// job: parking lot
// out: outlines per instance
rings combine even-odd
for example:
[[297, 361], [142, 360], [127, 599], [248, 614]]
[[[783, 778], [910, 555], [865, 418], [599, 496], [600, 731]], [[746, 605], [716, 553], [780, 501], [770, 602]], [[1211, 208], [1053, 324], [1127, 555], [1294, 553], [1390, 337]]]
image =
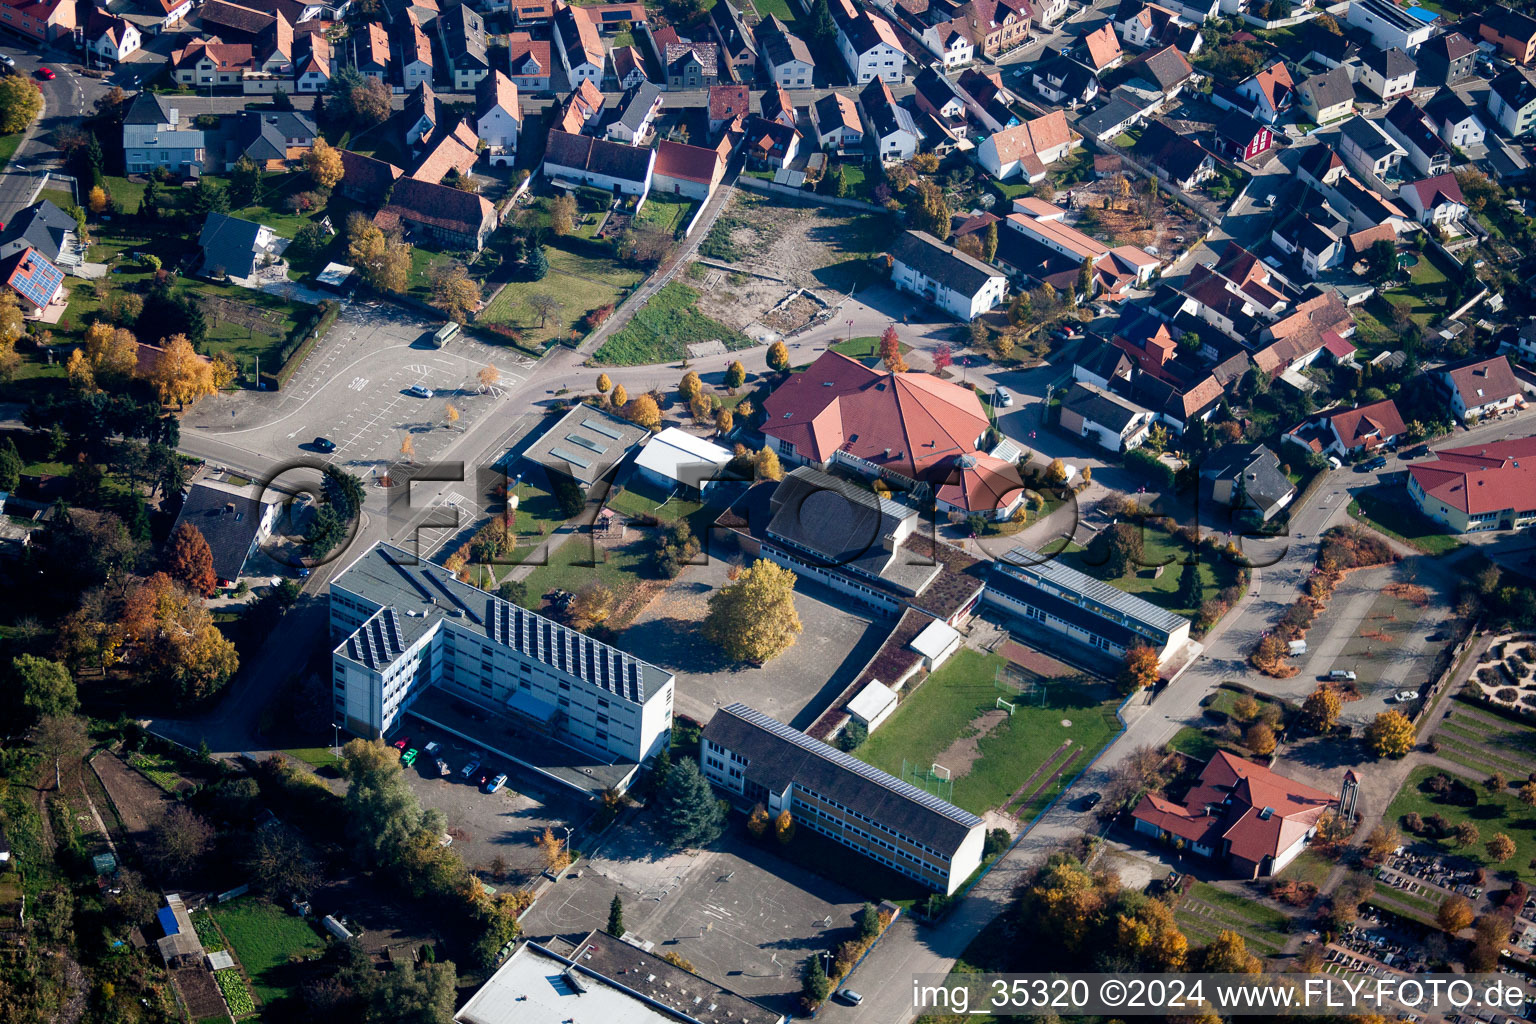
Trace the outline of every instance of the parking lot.
[[863, 901], [840, 887], [786, 862], [746, 838], [734, 818], [725, 836], [708, 850], [677, 853], [660, 844], [654, 821], [632, 818], [615, 828], [591, 860], [580, 863], [581, 877], [569, 876], [548, 890], [521, 921], [525, 935], [543, 941], [557, 936], [573, 942], [596, 928], [605, 927], [613, 894], [622, 896], [627, 932], [658, 955], [674, 953], [692, 963], [700, 975], [788, 1014], [794, 1012], [803, 961], [814, 952], [830, 949], [853, 935], [854, 921]]
[[[533, 841], [549, 826], [563, 839], [565, 826], [575, 827], [596, 809], [573, 792], [569, 794], [516, 765], [483, 756], [482, 749], [424, 724], [410, 716], [389, 741], [408, 738], [410, 746], [423, 751], [405, 775], [424, 807], [442, 812], [456, 850], [469, 868], [497, 885], [493, 863], [499, 856], [504, 863], [504, 881], [510, 884], [535, 876], [545, 867]], [[481, 777], [500, 773], [507, 773], [509, 783], [496, 794], [485, 793], [478, 784]], [[423, 750], [433, 740], [443, 745], [438, 755], [450, 765], [450, 775], [441, 776], [433, 758]], [[482, 764], [469, 780], [460, 771], [473, 756]]]
[[[525, 380], [534, 361], [513, 349], [483, 344], [461, 332], [442, 350], [427, 343], [440, 322], [385, 304], [354, 302], [345, 308], [324, 340], [279, 393], [241, 393], [212, 396], [187, 415], [188, 424], [250, 451], [322, 458], [367, 477], [400, 460], [426, 462], [440, 455], [463, 430], [502, 408], [502, 397], [479, 384], [479, 373], [487, 366], [496, 366], [503, 389]], [[335, 451], [321, 452], [312, 442], [322, 436], [335, 443]], [[407, 393], [415, 386], [433, 391], [430, 400]], [[405, 439], [410, 438], [411, 454], [401, 452]], [[454, 421], [448, 411], [450, 403], [459, 415]]]

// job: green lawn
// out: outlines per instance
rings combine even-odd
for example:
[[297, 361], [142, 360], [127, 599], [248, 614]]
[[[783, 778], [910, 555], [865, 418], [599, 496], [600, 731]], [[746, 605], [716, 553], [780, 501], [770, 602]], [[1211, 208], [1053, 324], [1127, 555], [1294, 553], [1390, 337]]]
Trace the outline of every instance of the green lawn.
[[1311, 849], [1305, 849], [1281, 873], [1281, 877], [1300, 883], [1310, 883], [1320, 887], [1334, 868], [1335, 864]]
[[61, 360], [49, 366], [43, 357], [27, 352], [22, 357], [15, 374], [8, 380], [0, 381], [0, 401], [27, 402], [53, 394], [62, 394], [68, 389], [65, 363]]
[[338, 759], [333, 749], [329, 747], [313, 747], [309, 748], [292, 748], [282, 752], [317, 769], [326, 768], [338, 764]]
[[1196, 883], [1176, 913], [1176, 919], [1193, 946], [1206, 944], [1222, 930], [1235, 930], [1243, 935], [1251, 952], [1260, 955], [1274, 955], [1286, 944], [1288, 919], [1281, 913], [1247, 898], [1204, 883]]
[[[1461, 779], [1473, 787], [1477, 797], [1476, 805], [1463, 806], [1446, 802], [1421, 788], [1425, 780], [1440, 772], [1440, 768], [1426, 765], [1413, 769], [1383, 818], [1389, 826], [1400, 827], [1401, 816], [1416, 811], [1423, 819], [1437, 813], [1454, 825], [1468, 820], [1478, 828], [1482, 842], [1463, 848], [1456, 847], [1453, 839], [1430, 839], [1418, 836], [1415, 841], [1432, 845], [1450, 854], [1458, 855], [1502, 873], [1517, 875], [1528, 883], [1536, 876], [1530, 864], [1536, 853], [1536, 811], [1520, 802], [1511, 790], [1491, 795], [1475, 777]], [[1498, 832], [1506, 833], [1516, 844], [1516, 854], [1502, 866], [1488, 860], [1484, 843]]]
[[[617, 306], [645, 275], [617, 262], [581, 256], [550, 247], [546, 249], [550, 270], [542, 281], [517, 280], [507, 284], [478, 316], [480, 322], [504, 324], [522, 331], [522, 343], [536, 350], [546, 344], [580, 330], [580, 322], [590, 311], [609, 304]], [[553, 295], [563, 303], [562, 308], [541, 327], [539, 316], [527, 303], [536, 294]]]
[[248, 976], [257, 995], [264, 1002], [276, 1001], [292, 993], [292, 981], [282, 977], [289, 972], [289, 958], [296, 955], [306, 958], [319, 954], [325, 943], [310, 924], [301, 918], [272, 904], [248, 896], [214, 908], [210, 912], [229, 942]]
[[668, 521], [674, 521], [691, 516], [704, 506], [699, 502], [683, 499], [663, 491], [648, 481], [636, 477], [623, 489], [609, 494], [606, 506], [622, 514], [634, 516], [653, 515]]
[[[613, 592], [616, 607], [622, 602], [626, 593], [640, 580], [642, 570], [648, 560], [648, 552], [642, 550], [639, 544], [608, 550], [595, 546], [586, 534], [571, 535], [550, 555], [547, 564], [535, 568], [526, 579], [530, 600], [536, 602], [551, 590], [560, 589], [575, 592], [594, 580], [601, 582]], [[594, 564], [594, 557], [601, 560]]]
[[[255, 202], [243, 208], [229, 210], [230, 216], [263, 224], [273, 229], [277, 234], [290, 239], [295, 238], [300, 228], [324, 215], [324, 207], [305, 213], [297, 213], [289, 210], [286, 203], [289, 197], [315, 189], [308, 172], [294, 172], [278, 172], [266, 174], [257, 192]], [[206, 175], [228, 188], [228, 178], [220, 175]], [[343, 226], [338, 222], [334, 225], [339, 229]]]
[[142, 200], [145, 189], [144, 183], [131, 182], [125, 177], [107, 176], [105, 188], [120, 210], [130, 213], [137, 211]]
[[[864, 336], [831, 343], [828, 348], [848, 357], [862, 361], [879, 359], [880, 338], [875, 336]], [[911, 351], [911, 346], [902, 341], [898, 346], [903, 355]]]
[[1207, 761], [1219, 749], [1215, 739], [1202, 730], [1191, 726], [1183, 726], [1168, 743], [1169, 748], [1200, 761]]
[[0, 168], [7, 166], [15, 154], [23, 138], [23, 133], [19, 132], [0, 135]]
[[607, 339], [594, 355], [594, 362], [606, 365], [640, 365], [685, 359], [688, 344], [720, 339], [731, 350], [750, 347], [752, 343], [746, 336], [698, 312], [695, 306], [700, 292], [673, 280], [649, 299], [628, 324]]
[[[1185, 561], [1193, 552], [1164, 528], [1149, 523], [1143, 531], [1143, 561], [1150, 564], [1134, 569], [1128, 576], [1109, 578], [1104, 565], [1092, 565], [1087, 550], [1074, 544], [1067, 545], [1058, 556], [1062, 564], [1109, 583], [1118, 589], [1138, 596], [1157, 606], [1187, 616], [1198, 614], [1198, 608], [1183, 607], [1178, 601], [1178, 583]], [[1198, 568], [1204, 597], [1214, 596], [1221, 588], [1237, 583], [1238, 567], [1207, 548], [1200, 548]], [[1161, 574], [1156, 576], [1155, 565], [1163, 563]]]
[[1446, 532], [1446, 528], [1423, 515], [1405, 496], [1400, 486], [1378, 485], [1370, 489], [1359, 492], [1349, 506], [1349, 514], [1385, 534], [1428, 554], [1436, 556], [1447, 554], [1463, 548], [1463, 543], [1456, 535]]
[[1409, 279], [1407, 283], [1383, 293], [1383, 297], [1392, 303], [1407, 302], [1412, 308], [1411, 317], [1423, 329], [1445, 313], [1443, 300], [1447, 290], [1447, 275], [1434, 264], [1427, 250], [1419, 256], [1417, 264], [1409, 269]]
[[646, 201], [635, 221], [636, 226], [651, 226], [658, 227], [674, 235], [684, 227], [694, 215], [698, 207], [697, 201], [684, 197], [653, 193]]
[[751, 0], [761, 18], [765, 19], [770, 15], [775, 15], [793, 29], [796, 18], [794, 11], [785, 0]]
[[[945, 765], [955, 774], [952, 802], [977, 814], [1004, 805], [1068, 739], [1080, 751], [1061, 778], [1074, 776], [1110, 739], [1119, 728], [1114, 711], [1117, 702], [1104, 693], [1062, 680], [1049, 683], [1044, 705], [1019, 700], [1012, 715], [977, 741], [978, 759], [969, 767]], [[1008, 663], [1001, 657], [964, 648], [927, 679], [867, 741], [854, 752], [855, 757], [900, 777], [904, 762], [924, 767], [939, 762], [955, 741], [976, 734], [973, 721], [984, 712], [996, 709], [997, 697], [1006, 695], [993, 684], [998, 669]], [[1018, 812], [1021, 819], [1027, 820], [1060, 790], [1060, 780], [1044, 788]], [[1046, 773], [1029, 784], [1031, 789], [1044, 779]]]

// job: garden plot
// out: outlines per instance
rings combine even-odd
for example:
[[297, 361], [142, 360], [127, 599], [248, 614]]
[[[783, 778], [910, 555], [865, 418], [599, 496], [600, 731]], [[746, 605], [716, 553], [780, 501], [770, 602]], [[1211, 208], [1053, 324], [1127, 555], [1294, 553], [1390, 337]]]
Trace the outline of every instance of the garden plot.
[[1536, 713], [1536, 638], [1525, 635], [1507, 634], [1496, 639], [1479, 662], [1472, 676], [1481, 691], [1481, 696], [1491, 704], [1529, 713]]
[[1288, 919], [1283, 914], [1248, 897], [1234, 894], [1206, 883], [1197, 883], [1180, 902], [1175, 914], [1177, 922], [1192, 944], [1204, 945], [1214, 940], [1221, 931], [1229, 930], [1241, 933], [1250, 952], [1260, 956], [1274, 956], [1283, 948], [1287, 940]]
[[1481, 708], [1458, 701], [1448, 713], [1434, 733], [1440, 756], [1488, 775], [1500, 773], [1510, 778], [1524, 778], [1536, 767], [1536, 727], [1518, 723]]

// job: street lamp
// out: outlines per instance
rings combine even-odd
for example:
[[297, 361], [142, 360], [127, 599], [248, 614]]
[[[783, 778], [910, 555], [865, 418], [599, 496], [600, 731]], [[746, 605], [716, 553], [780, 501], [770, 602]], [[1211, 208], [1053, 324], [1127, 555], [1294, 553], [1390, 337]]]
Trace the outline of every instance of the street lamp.
[[339, 759], [339, 725], [333, 721], [333, 755]]
[[854, 319], [848, 319], [846, 322], [848, 330], [847, 331], [847, 340], [851, 342], [851, 329], [854, 323]]

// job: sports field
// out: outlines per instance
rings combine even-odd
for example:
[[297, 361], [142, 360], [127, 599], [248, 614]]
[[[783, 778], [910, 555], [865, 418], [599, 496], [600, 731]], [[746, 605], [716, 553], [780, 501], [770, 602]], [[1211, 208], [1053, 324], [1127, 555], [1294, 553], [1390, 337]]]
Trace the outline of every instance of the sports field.
[[[939, 668], [853, 753], [858, 759], [922, 786], [973, 813], [1002, 808], [1024, 821], [1029, 820], [1114, 737], [1119, 727], [1114, 711], [1118, 701], [1104, 684], [1073, 679], [1039, 679], [1000, 655], [963, 648]], [[1014, 706], [1011, 714], [999, 698]], [[952, 783], [942, 781], [946, 771]]]

